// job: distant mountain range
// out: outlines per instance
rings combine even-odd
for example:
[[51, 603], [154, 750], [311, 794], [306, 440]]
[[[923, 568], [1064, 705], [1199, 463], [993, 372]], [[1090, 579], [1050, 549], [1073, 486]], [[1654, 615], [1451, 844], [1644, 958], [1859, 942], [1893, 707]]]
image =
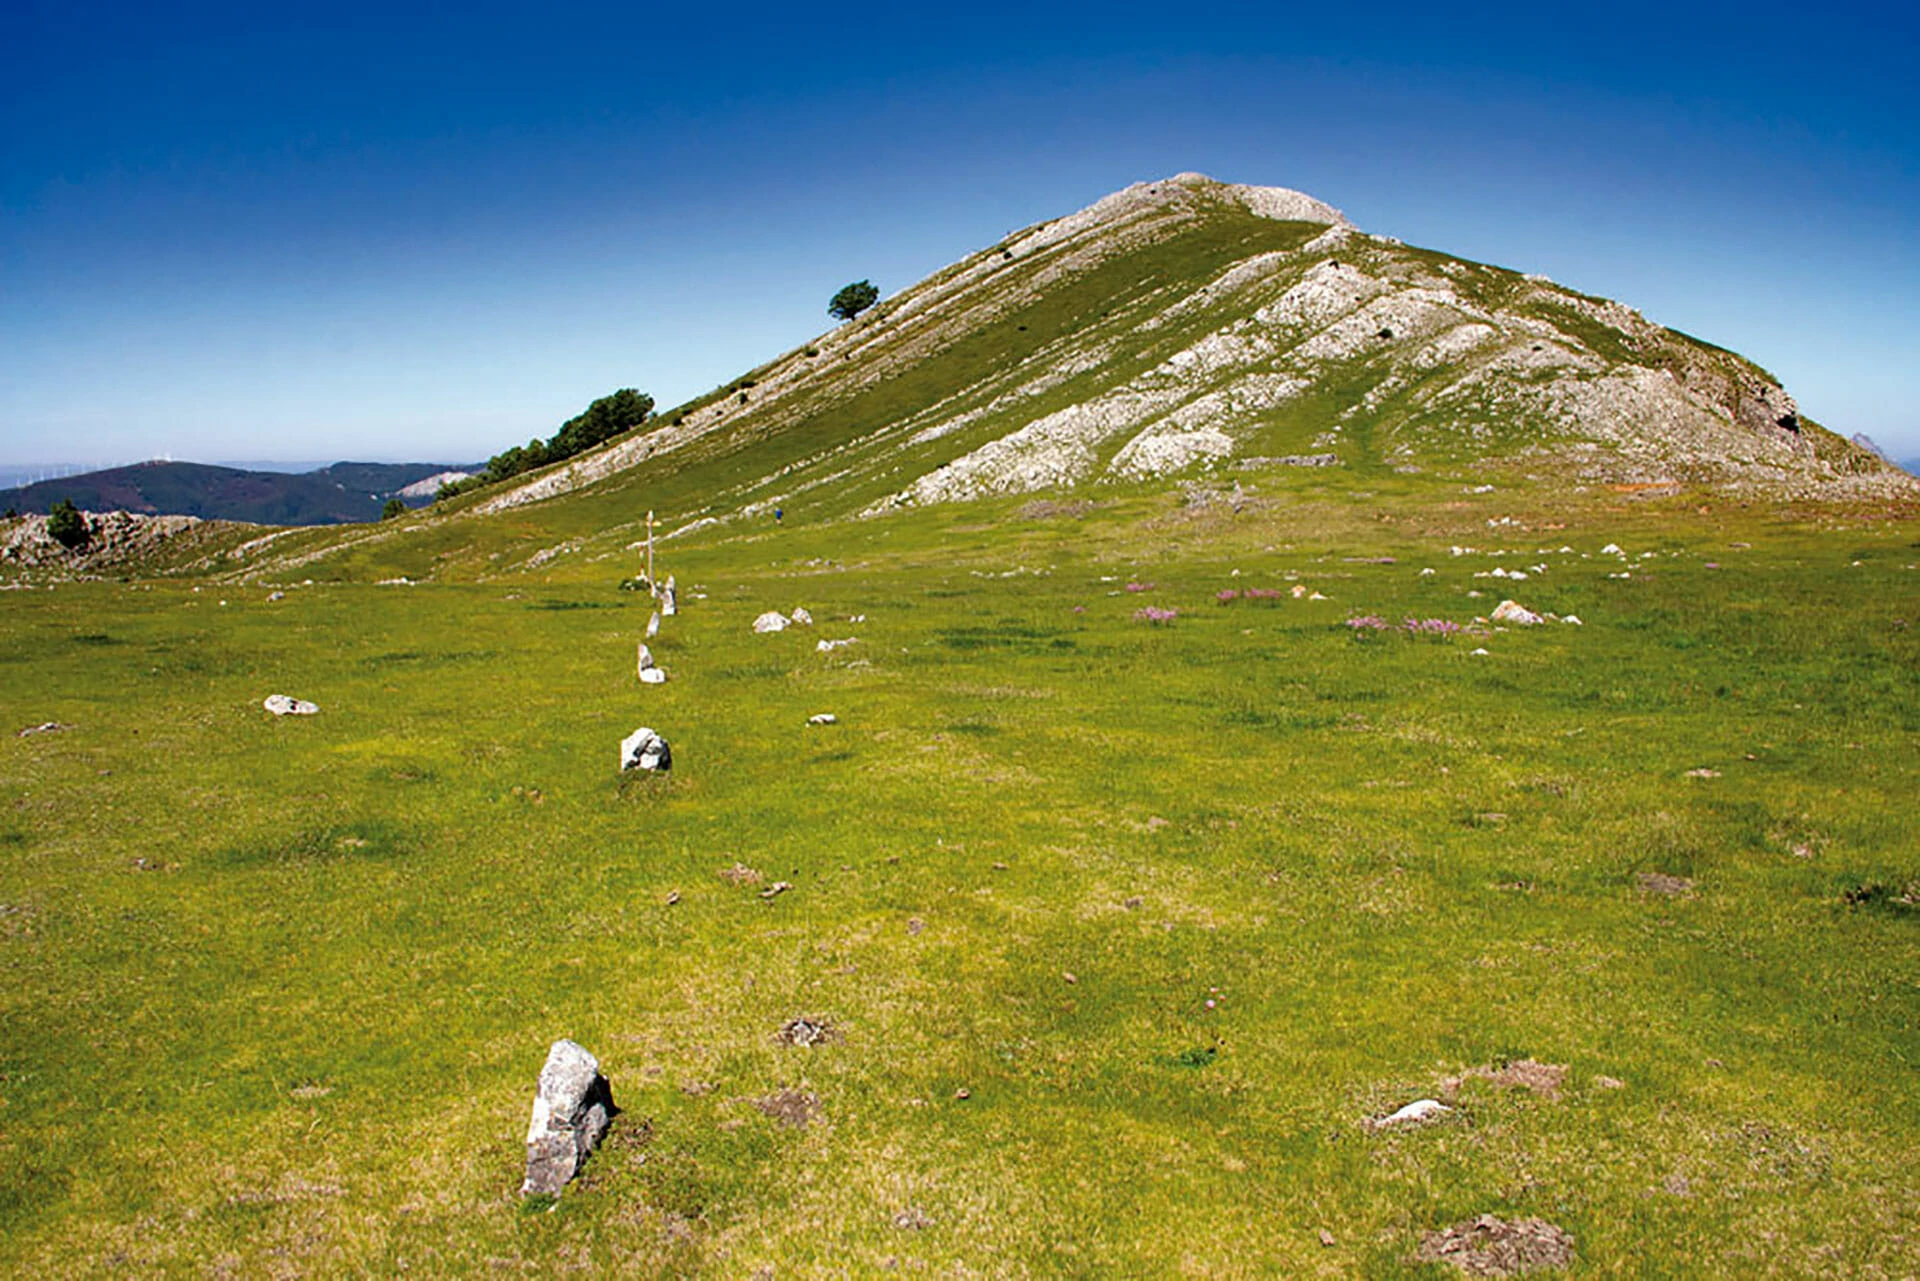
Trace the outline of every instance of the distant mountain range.
[[471, 468], [439, 463], [368, 463], [340, 462], [304, 473], [285, 473], [188, 462], [156, 461], [95, 471], [0, 491], [0, 509], [43, 513], [63, 498], [88, 511], [122, 510], [151, 515], [182, 515], [280, 525], [318, 525], [379, 520], [385, 502], [397, 496], [412, 507], [430, 503], [442, 479], [463, 477]]

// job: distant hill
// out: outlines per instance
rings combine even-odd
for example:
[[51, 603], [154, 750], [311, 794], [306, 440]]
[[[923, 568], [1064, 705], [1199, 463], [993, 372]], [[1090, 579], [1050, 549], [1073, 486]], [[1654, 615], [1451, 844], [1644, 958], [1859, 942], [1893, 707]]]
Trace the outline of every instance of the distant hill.
[[444, 474], [463, 474], [467, 469], [440, 463], [338, 463], [305, 473], [284, 473], [187, 462], [155, 461], [76, 475], [0, 491], [0, 507], [41, 514], [63, 498], [88, 511], [124, 510], [141, 514], [182, 515], [280, 525], [318, 525], [379, 520], [384, 503], [396, 495], [413, 507], [429, 503], [438, 484], [421, 484]]

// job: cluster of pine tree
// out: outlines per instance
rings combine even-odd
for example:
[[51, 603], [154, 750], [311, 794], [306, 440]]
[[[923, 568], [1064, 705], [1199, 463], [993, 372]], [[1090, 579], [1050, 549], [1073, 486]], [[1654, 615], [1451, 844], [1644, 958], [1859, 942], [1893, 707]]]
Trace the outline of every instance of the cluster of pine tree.
[[484, 471], [465, 481], [443, 486], [437, 497], [444, 498], [552, 463], [567, 459], [644, 423], [651, 416], [655, 403], [652, 397], [629, 387], [596, 400], [581, 414], [565, 422], [552, 437], [544, 441], [536, 437], [524, 446], [515, 446], [491, 457]]

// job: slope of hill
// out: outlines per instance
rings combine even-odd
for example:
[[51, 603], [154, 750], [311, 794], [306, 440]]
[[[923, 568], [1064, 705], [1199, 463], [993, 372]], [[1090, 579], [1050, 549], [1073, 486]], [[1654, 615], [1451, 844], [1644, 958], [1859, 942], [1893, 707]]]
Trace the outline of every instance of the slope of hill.
[[278, 525], [314, 525], [378, 520], [385, 500], [397, 496], [416, 505], [431, 500], [433, 494], [412, 489], [418, 482], [460, 470], [447, 465], [428, 463], [388, 464], [340, 462], [308, 473], [283, 473], [186, 462], [155, 461], [76, 475], [0, 491], [0, 507], [43, 513], [63, 498], [88, 511], [124, 510], [147, 515], [180, 515]]
[[[1913, 487], [1781, 415], [1781, 392], [1738, 358], [1650, 329], [1674, 367], [1602, 357], [1600, 331], [1553, 341], [1599, 370], [1509, 368], [1535, 355], [1519, 302], [1481, 305], [1494, 336], [1399, 385], [1353, 373], [1419, 315], [1324, 323], [1307, 342], [1360, 343], [1360, 362], [1283, 352], [1266, 374], [1241, 360], [1295, 304], [1224, 305], [1268, 270], [1315, 272], [1337, 214], [1276, 195], [1175, 183], [1028, 233], [761, 371], [573, 464], [372, 526], [284, 529], [117, 515], [94, 552], [66, 554], [31, 516], [0, 532], [0, 1104], [0, 1275], [367, 1274], [1425, 1276], [1566, 1263], [1576, 1276], [1916, 1275], [1920, 1210], [1920, 904]], [[559, 1200], [518, 1197], [535, 1074], [560, 1036], [595, 1052], [622, 1114]], [[1236, 449], [1163, 470], [1194, 443], [1137, 415], [1193, 365], [1223, 371], [1228, 409], [1190, 411]], [[1677, 418], [1619, 416], [1609, 443], [1526, 418], [1531, 401], [1616, 380]], [[633, 590], [650, 509], [699, 528], [651, 549], [680, 590], [675, 615]], [[672, 741], [671, 774], [618, 773], [614, 747], [642, 724]], [[1240, 409], [1306, 367], [1319, 379], [1294, 420]], [[1498, 395], [1483, 439], [1446, 406]], [[981, 293], [1023, 255], [1049, 278]], [[315, 715], [269, 715], [269, 693], [312, 699]], [[635, 680], [640, 641], [668, 680]]]
[[1533, 277], [1360, 233], [1330, 206], [1284, 189], [1234, 187], [1184, 174], [1123, 190], [1074, 215], [1013, 235], [618, 444], [484, 498], [477, 510], [498, 511], [634, 473], [694, 519], [799, 509], [877, 512], [918, 504], [1312, 456], [1356, 468], [1403, 468], [1465, 458], [1510, 457], [1593, 481], [1703, 483], [1781, 494], [1844, 493], [1906, 483], [1871, 453], [1805, 419], [1778, 381], [1744, 358], [1652, 323], [1629, 308]]

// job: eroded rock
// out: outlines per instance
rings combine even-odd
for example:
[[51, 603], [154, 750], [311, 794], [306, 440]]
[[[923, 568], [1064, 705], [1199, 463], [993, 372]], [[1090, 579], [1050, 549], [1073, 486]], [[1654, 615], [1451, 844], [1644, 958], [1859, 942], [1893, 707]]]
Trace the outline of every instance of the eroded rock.
[[634, 769], [663, 772], [671, 770], [671, 753], [667, 741], [651, 728], [641, 727], [621, 742], [620, 768], [623, 772]]
[[317, 714], [319, 710], [317, 705], [309, 701], [297, 699], [283, 694], [272, 694], [262, 701], [265, 709], [276, 716]]
[[597, 1059], [583, 1047], [568, 1039], [554, 1042], [540, 1074], [527, 1136], [526, 1170], [521, 1194], [556, 1196], [574, 1176], [606, 1131], [616, 1111], [607, 1078], [601, 1073]]
[[777, 633], [784, 630], [789, 624], [788, 618], [777, 611], [768, 611], [757, 617], [752, 624], [752, 630], [757, 634]]
[[1523, 626], [1539, 625], [1543, 620], [1540, 615], [1520, 605], [1513, 600], [1507, 599], [1502, 601], [1492, 612], [1490, 616], [1494, 622]]

